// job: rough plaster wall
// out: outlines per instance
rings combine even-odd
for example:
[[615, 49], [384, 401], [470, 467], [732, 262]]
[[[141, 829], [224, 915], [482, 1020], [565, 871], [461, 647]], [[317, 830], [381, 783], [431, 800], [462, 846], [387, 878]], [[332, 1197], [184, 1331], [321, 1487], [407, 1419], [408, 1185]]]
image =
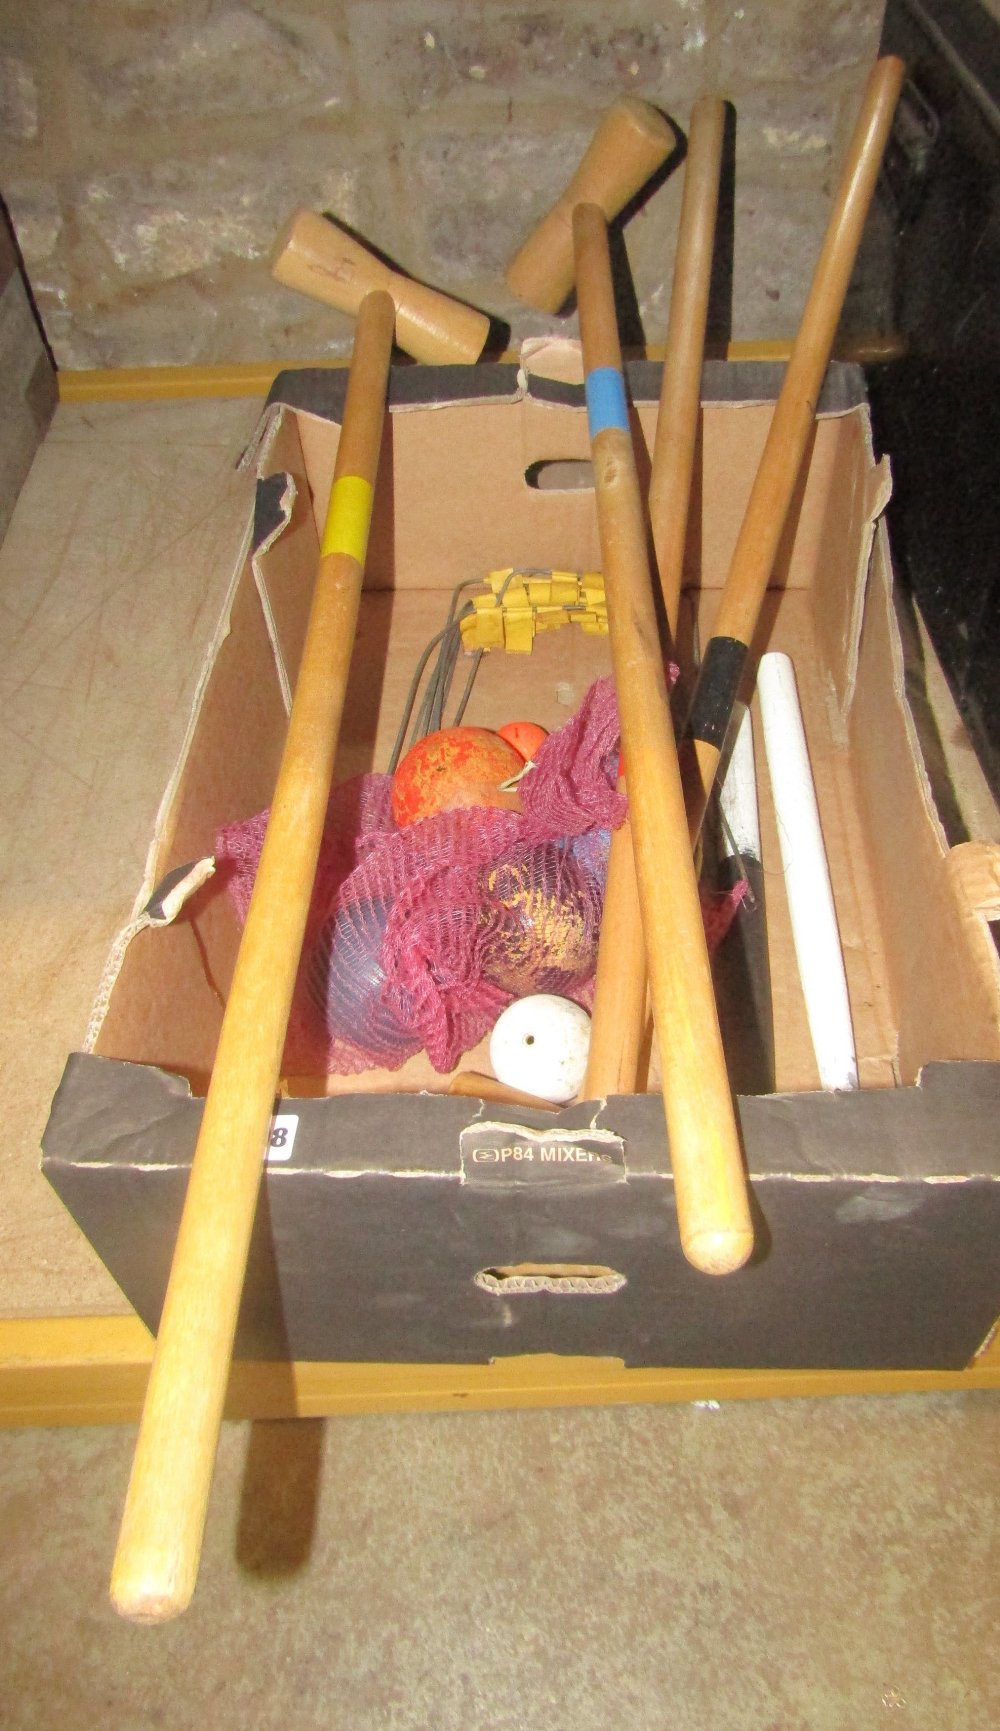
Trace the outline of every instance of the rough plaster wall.
[[[794, 330], [827, 212], [836, 168], [879, 37], [882, 0], [534, 0], [87, 0], [0, 0], [0, 177], [46, 330], [60, 364], [75, 367], [305, 357], [347, 352], [351, 321], [270, 282], [265, 257], [289, 209], [302, 202], [343, 217], [409, 271], [462, 296], [510, 323], [515, 341], [552, 323], [514, 304], [502, 284], [503, 263], [569, 176], [602, 108], [625, 90], [647, 97], [685, 125], [696, 94], [714, 88], [731, 99], [737, 112], [733, 336], [783, 336]], [[675, 173], [627, 226], [628, 255], [647, 341], [662, 339], [681, 184]]]

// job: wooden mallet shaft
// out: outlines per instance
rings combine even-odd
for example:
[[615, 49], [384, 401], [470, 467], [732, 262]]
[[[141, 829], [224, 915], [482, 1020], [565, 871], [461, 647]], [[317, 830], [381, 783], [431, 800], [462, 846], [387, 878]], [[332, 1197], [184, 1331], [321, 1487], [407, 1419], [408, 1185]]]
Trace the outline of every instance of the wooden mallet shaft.
[[692, 839], [698, 835], [710, 795], [734, 703], [815, 418], [816, 405], [829, 362], [838, 323], [893, 120], [905, 70], [902, 60], [892, 56], [879, 59], [869, 77], [800, 325], [732, 557], [711, 639], [706, 648], [679, 752]]
[[111, 1584], [112, 1602], [122, 1615], [141, 1622], [160, 1622], [183, 1612], [194, 1590], [240, 1299], [293, 992], [326, 811], [356, 625], [380, 445], [395, 311], [391, 297], [379, 291], [366, 298], [360, 310], [332, 490], [304, 649], [264, 845], [230, 990], [183, 1210], [137, 1443]]
[[509, 1086], [488, 1075], [473, 1071], [458, 1071], [450, 1080], [447, 1091], [449, 1095], [483, 1100], [499, 1104], [526, 1106], [545, 1111], [554, 1111], [558, 1109], [552, 1101]]
[[366, 295], [378, 289], [390, 294], [396, 307], [396, 343], [416, 360], [431, 364], [472, 364], [479, 358], [489, 335], [490, 321], [485, 314], [394, 270], [333, 221], [308, 209], [297, 210], [279, 235], [271, 255], [271, 274], [278, 282], [344, 312], [356, 315]]
[[569, 184], [505, 268], [505, 279], [513, 294], [534, 308], [551, 313], [558, 312], [572, 291], [574, 279], [573, 211], [579, 203], [595, 203], [610, 222], [664, 162], [676, 141], [674, 130], [655, 107], [631, 95], [616, 102], [605, 112]]
[[706, 95], [696, 102], [691, 117], [660, 394], [651, 467], [648, 510], [656, 564], [671, 641], [676, 643], [692, 476], [697, 445], [705, 335], [707, 321], [724, 138], [726, 105], [721, 98]]
[[633, 841], [654, 1012], [663, 1069], [663, 1091], [680, 1234], [685, 1255], [699, 1270], [721, 1274], [740, 1267], [751, 1252], [753, 1237], [740, 1145], [722, 1049], [697, 883], [690, 848], [647, 555], [645, 520], [635, 464], [618, 339], [605, 218], [597, 207], [582, 204], [574, 213], [576, 274], [592, 457], [613, 664], [632, 817]]
[[[636, 1091], [646, 1019], [648, 976], [631, 823], [629, 818], [612, 832], [597, 958], [587, 1067], [581, 1097], [590, 1100]], [[620, 777], [619, 791], [627, 791], [625, 779]]]
[[[649, 514], [655, 555], [671, 641], [676, 642], [691, 481], [697, 439], [702, 363], [708, 306], [725, 121], [725, 103], [708, 95], [695, 104], [691, 119], [649, 494]], [[628, 819], [612, 836], [595, 982], [590, 1052], [584, 1094], [587, 1099], [635, 1090], [646, 1018], [647, 971], [630, 823]]]

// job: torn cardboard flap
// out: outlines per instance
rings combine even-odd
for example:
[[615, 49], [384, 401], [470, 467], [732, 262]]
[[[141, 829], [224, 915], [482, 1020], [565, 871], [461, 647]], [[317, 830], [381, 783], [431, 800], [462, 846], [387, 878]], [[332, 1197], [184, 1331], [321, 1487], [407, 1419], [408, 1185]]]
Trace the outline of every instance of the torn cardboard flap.
[[160, 882], [143, 911], [148, 923], [159, 926], [170, 924], [177, 918], [189, 901], [215, 873], [215, 859], [209, 856], [174, 869]]
[[547, 379], [581, 387], [584, 383], [584, 370], [581, 345], [578, 340], [549, 335], [525, 339], [521, 346], [518, 378], [521, 389], [527, 393], [532, 379]]
[[319, 555], [319, 534], [312, 505], [312, 489], [295, 418], [282, 416], [276, 420], [260, 466], [255, 514], [252, 567], [260, 598], [286, 712], [290, 712], [292, 695], [305, 638], [311, 580], [303, 605], [304, 571], [315, 573]]

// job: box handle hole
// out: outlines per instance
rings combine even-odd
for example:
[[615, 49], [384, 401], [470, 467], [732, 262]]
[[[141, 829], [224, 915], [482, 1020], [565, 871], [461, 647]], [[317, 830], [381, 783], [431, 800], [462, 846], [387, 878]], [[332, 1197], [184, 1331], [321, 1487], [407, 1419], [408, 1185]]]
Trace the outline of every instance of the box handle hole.
[[532, 462], [525, 471], [525, 481], [530, 489], [547, 491], [576, 491], [593, 490], [593, 472], [591, 460], [587, 458], [545, 459]]
[[496, 1266], [479, 1271], [474, 1277], [474, 1284], [494, 1296], [545, 1292], [554, 1294], [605, 1295], [617, 1292], [626, 1285], [626, 1277], [608, 1266], [565, 1263], [524, 1263], [516, 1265]]

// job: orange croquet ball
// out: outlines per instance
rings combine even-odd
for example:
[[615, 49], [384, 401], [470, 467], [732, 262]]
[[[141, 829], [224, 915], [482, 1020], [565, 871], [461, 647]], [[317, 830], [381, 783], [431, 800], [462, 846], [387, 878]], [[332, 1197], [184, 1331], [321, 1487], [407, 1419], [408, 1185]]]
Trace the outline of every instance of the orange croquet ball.
[[548, 731], [538, 724], [527, 721], [513, 721], [498, 729], [499, 735], [513, 745], [525, 762], [533, 761], [541, 745], [548, 736]]
[[500, 785], [523, 770], [524, 760], [514, 746], [494, 732], [483, 728], [460, 726], [432, 732], [416, 743], [401, 759], [394, 774], [392, 790], [392, 813], [397, 826], [404, 827], [440, 811], [469, 806], [498, 806], [520, 809], [516, 791], [501, 793]]

